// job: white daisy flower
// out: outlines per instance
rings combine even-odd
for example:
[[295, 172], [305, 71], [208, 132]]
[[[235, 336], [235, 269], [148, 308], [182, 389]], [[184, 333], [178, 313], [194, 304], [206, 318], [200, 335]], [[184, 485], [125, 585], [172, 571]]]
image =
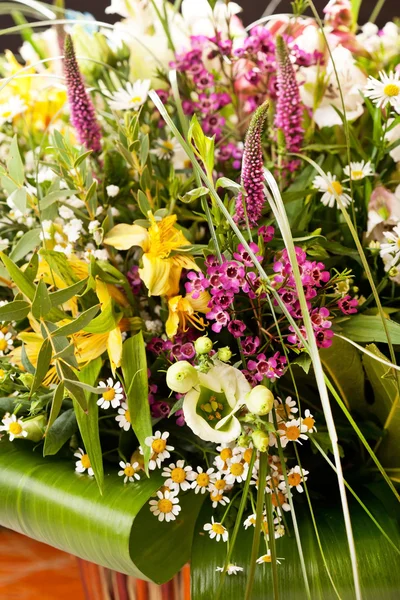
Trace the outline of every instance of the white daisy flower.
[[192, 467], [188, 466], [184, 467], [185, 461], [183, 460], [178, 460], [176, 464], [172, 463], [168, 467], [164, 467], [162, 474], [162, 476], [167, 477], [165, 485], [171, 489], [177, 492], [181, 489], [182, 491], [186, 491], [191, 488], [191, 482], [193, 479], [193, 471]]
[[194, 480], [191, 485], [192, 489], [194, 489], [196, 494], [200, 492], [203, 494], [207, 491], [211, 491], [212, 475], [215, 469], [209, 468], [205, 473], [201, 467], [197, 467], [197, 474], [194, 470], [192, 476]]
[[203, 528], [204, 530], [208, 532], [211, 539], [215, 538], [217, 542], [222, 539], [223, 542], [227, 542], [229, 535], [227, 529], [220, 523], [214, 521], [214, 517], [211, 518], [211, 523], [206, 523]]
[[[276, 415], [278, 423], [296, 418], [295, 416], [298, 411], [295, 401], [289, 396], [285, 399], [284, 403], [281, 398], [277, 398], [274, 403]], [[271, 414], [270, 421], [272, 418]]]
[[79, 459], [76, 463], [75, 471], [79, 473], [84, 473], [87, 469], [87, 474], [92, 477], [94, 474], [93, 468], [91, 467], [91, 463], [88, 455], [80, 448], [78, 448], [78, 451], [73, 455]]
[[232, 486], [228, 484], [225, 478], [222, 473], [218, 472], [217, 472], [213, 474], [212, 475], [210, 479], [211, 484], [210, 485], [210, 491], [221, 493], [224, 491], [229, 491], [232, 487]]
[[219, 455], [215, 457], [214, 461], [214, 465], [216, 466], [218, 470], [222, 472], [226, 471], [228, 467], [228, 463], [233, 455], [233, 450], [236, 444], [232, 443], [226, 444], [221, 444], [216, 448], [219, 453]]
[[235, 455], [231, 460], [228, 469], [226, 477], [225, 477], [228, 484], [233, 484], [236, 482], [240, 483], [245, 481], [246, 479], [249, 467], [248, 463], [242, 461], [241, 455]]
[[[301, 493], [303, 492], [303, 488], [301, 484], [302, 482], [308, 480], [307, 476], [309, 472], [305, 470], [301, 471], [300, 467], [301, 466], [297, 465], [289, 471], [287, 475], [288, 483], [290, 488], [295, 487], [298, 492]], [[286, 484], [284, 480], [278, 486], [284, 493], [286, 489]]]
[[0, 331], [0, 356], [3, 356], [9, 352], [13, 349], [13, 337], [11, 332], [4, 333]]
[[14, 117], [24, 112], [27, 108], [23, 100], [18, 96], [13, 96], [6, 102], [0, 104], [0, 126], [6, 123], [12, 123]]
[[301, 444], [301, 439], [306, 440], [309, 438], [305, 434], [308, 430], [307, 426], [301, 423], [301, 419], [293, 419], [293, 420], [286, 422], [284, 429], [280, 429], [278, 430], [282, 447], [285, 448], [288, 442], [296, 442]]
[[255, 526], [256, 522], [256, 514], [252, 514], [248, 516], [243, 523], [243, 525], [246, 531], [249, 527]]
[[315, 426], [315, 422], [314, 418], [309, 409], [306, 409], [304, 413], [304, 418], [301, 419], [302, 425], [305, 425], [307, 428], [307, 432], [310, 433], [315, 432], [318, 430]]
[[152, 449], [152, 455], [149, 464], [149, 469], [153, 470], [157, 468], [161, 468], [161, 464], [165, 459], [170, 458], [170, 452], [174, 450], [174, 446], [167, 445], [167, 440], [169, 436], [169, 432], [164, 432], [162, 435], [160, 431], [156, 431], [154, 435], [150, 436], [145, 439], [145, 444]]
[[365, 177], [374, 175], [374, 170], [372, 166], [370, 161], [366, 162], [363, 160], [359, 162], [352, 162], [344, 168], [344, 172], [347, 177], [353, 181], [360, 180], [364, 179]]
[[106, 186], [106, 190], [107, 194], [110, 198], [113, 198], [117, 196], [119, 192], [120, 189], [119, 186], [110, 184], [112, 185], [110, 185]]
[[136, 111], [146, 102], [151, 82], [149, 79], [144, 80], [138, 80], [133, 83], [129, 82], [125, 88], [121, 88], [110, 95], [109, 106], [114, 110], [134, 110]]
[[[259, 557], [256, 562], [258, 563], [256, 564], [271, 563], [272, 558], [270, 550], [268, 550], [267, 553]], [[277, 564], [281, 564], [280, 560], [276, 559]]]
[[215, 490], [211, 490], [210, 493], [210, 499], [212, 502], [212, 507], [215, 508], [219, 505], [225, 506], [226, 504], [230, 502], [230, 499], [226, 496], [225, 496], [221, 493]]
[[115, 418], [119, 425], [119, 427], [124, 429], [124, 431], [128, 431], [131, 427], [131, 421], [130, 412], [128, 408], [127, 402], [123, 402], [119, 408], [118, 409], [118, 414]]
[[11, 415], [7, 412], [2, 419], [3, 424], [0, 428], [0, 432], [1, 431], [7, 432], [9, 436], [9, 440], [12, 441], [16, 438], [27, 437], [28, 433], [23, 429], [23, 421], [17, 418], [15, 414]]
[[400, 258], [400, 223], [398, 223], [393, 229], [392, 231], [384, 231], [383, 234], [387, 241], [380, 244], [380, 255], [382, 258], [387, 257], [389, 254], [392, 258], [385, 262], [385, 270], [388, 271], [391, 267], [396, 265]]
[[174, 138], [169, 138], [165, 139], [161, 138], [157, 138], [156, 143], [157, 147], [150, 151], [161, 160], [168, 160], [172, 158], [177, 150], [180, 146], [179, 142]]
[[140, 463], [136, 462], [132, 464], [128, 462], [120, 461], [119, 465], [121, 469], [118, 473], [119, 476], [124, 476], [124, 483], [130, 482], [134, 482], [135, 479], [140, 481], [140, 476], [138, 472], [139, 468], [139, 464]]
[[108, 409], [111, 405], [113, 409], [119, 407], [124, 396], [122, 385], [119, 381], [114, 382], [112, 378], [108, 378], [106, 382], [100, 381], [98, 386], [106, 389], [98, 400], [97, 403], [100, 407], [104, 409]]
[[400, 109], [400, 71], [391, 72], [387, 75], [383, 70], [379, 74], [380, 80], [370, 76], [367, 81], [367, 84], [363, 91], [365, 97], [370, 98], [376, 106], [383, 108], [388, 104], [395, 108], [399, 113]]
[[168, 490], [163, 491], [165, 492], [158, 491], [157, 494], [158, 500], [149, 500], [150, 510], [161, 522], [165, 520], [167, 522], [175, 520], [181, 509], [178, 498], [175, 494]]
[[332, 208], [335, 204], [337, 202], [335, 194], [337, 194], [342, 204], [346, 207], [351, 203], [351, 197], [346, 193], [347, 189], [343, 187], [341, 183], [337, 181], [336, 176], [328, 172], [325, 177], [320, 176], [316, 176], [313, 181], [313, 187], [324, 194], [321, 198], [322, 204]]
[[[233, 575], [232, 574], [236, 575], [238, 572], [242, 572], [244, 569], [241, 567], [235, 564], [228, 564], [227, 568], [226, 566], [226, 573], [229, 575]], [[225, 571], [225, 567], [224, 566], [222, 567], [218, 567], [216, 568], [216, 572], [223, 572]]]

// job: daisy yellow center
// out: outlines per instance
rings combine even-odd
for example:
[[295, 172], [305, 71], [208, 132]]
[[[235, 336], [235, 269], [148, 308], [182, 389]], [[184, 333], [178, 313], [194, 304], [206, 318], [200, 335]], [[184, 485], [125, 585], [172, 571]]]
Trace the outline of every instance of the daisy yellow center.
[[242, 475], [244, 470], [244, 466], [240, 463], [235, 463], [230, 466], [230, 471], [234, 476], [238, 476]]
[[332, 190], [332, 192], [336, 192], [336, 194], [341, 195], [343, 191], [343, 188], [339, 181], [334, 181], [332, 182], [331, 182], [330, 186]]
[[8, 328], [7, 326], [3, 326], [1, 329], [1, 331], [4, 335], [8, 332]]
[[249, 521], [251, 525], [255, 526], [256, 522], [256, 519], [254, 517], [250, 517]]
[[11, 422], [9, 426], [9, 430], [13, 435], [17, 435], [21, 434], [22, 430], [22, 426], [17, 422]]
[[352, 173], [352, 178], [355, 179], [361, 179], [363, 176], [363, 171], [361, 170], [353, 170]]
[[232, 457], [232, 450], [229, 448], [224, 448], [220, 453], [220, 457], [224, 462]]
[[390, 83], [385, 86], [383, 91], [386, 96], [393, 97], [398, 96], [400, 92], [400, 87], [397, 85], [393, 83]]
[[396, 242], [397, 247], [399, 247], [400, 249], [400, 237]]
[[216, 502], [220, 502], [222, 499], [223, 498], [222, 494], [216, 493], [210, 493], [210, 497], [211, 501]]
[[135, 96], [131, 98], [130, 102], [133, 104], [134, 104], [142, 102], [142, 97], [140, 96]]
[[2, 113], [2, 117], [5, 118], [9, 118], [12, 114], [11, 110], [6, 110]]
[[0, 351], [3, 351], [7, 349], [8, 345], [7, 341], [4, 339], [0, 339]]
[[275, 492], [272, 496], [271, 498], [272, 504], [275, 507], [282, 506], [285, 502], [285, 498], [282, 492], [279, 491], [278, 493]]
[[175, 483], [179, 483], [179, 484], [185, 481], [186, 474], [183, 468], [175, 467], [171, 472], [171, 478]]
[[169, 151], [172, 151], [174, 148], [174, 146], [172, 142], [168, 141], [164, 141], [163, 144], [163, 148]]
[[209, 483], [209, 476], [205, 473], [200, 473], [197, 477], [196, 481], [198, 486], [202, 487], [206, 487]]
[[127, 422], [131, 423], [130, 411], [128, 410], [126, 410], [124, 415]]
[[129, 477], [131, 477], [133, 476], [135, 472], [132, 466], [128, 466], [124, 468], [124, 474]]
[[300, 431], [298, 427], [296, 426], [288, 426], [286, 429], [286, 436], [289, 440], [293, 441], [298, 439], [300, 435]]
[[314, 427], [315, 421], [312, 417], [308, 417], [304, 419], [303, 420], [303, 424], [307, 426], [308, 429], [312, 429]]
[[91, 463], [89, 458], [87, 454], [83, 454], [85, 455], [82, 455], [81, 460], [82, 466], [86, 469], [90, 468], [91, 467]]
[[251, 458], [252, 456], [252, 452], [253, 452], [252, 448], [247, 448], [243, 455], [243, 458], [246, 463], [250, 463]]
[[154, 452], [158, 454], [164, 451], [166, 447], [166, 441], [162, 439], [155, 439], [152, 443], [152, 449]]
[[266, 563], [270, 563], [271, 561], [271, 556], [269, 555], [265, 555], [262, 557], [262, 561]]
[[172, 511], [173, 506], [172, 502], [168, 499], [160, 499], [158, 503], [158, 507], [161, 513], [168, 513]]
[[214, 485], [216, 489], [220, 491], [224, 490], [226, 486], [226, 482], [225, 481], [221, 479], [222, 480], [217, 480]]
[[110, 401], [114, 400], [116, 393], [114, 389], [115, 388], [109, 388], [108, 390], [103, 393], [103, 396], [104, 400], [109, 401]]
[[220, 534], [221, 536], [225, 531], [225, 530], [224, 526], [219, 523], [216, 523], [212, 524], [212, 529], [216, 534]]
[[288, 475], [288, 481], [290, 485], [295, 487], [299, 485], [301, 482], [301, 478], [300, 474], [296, 473], [293, 473]]

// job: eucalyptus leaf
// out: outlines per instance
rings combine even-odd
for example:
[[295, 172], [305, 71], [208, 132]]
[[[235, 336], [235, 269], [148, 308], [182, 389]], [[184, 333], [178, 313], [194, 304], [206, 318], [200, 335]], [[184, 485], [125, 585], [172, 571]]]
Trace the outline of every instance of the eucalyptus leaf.
[[32, 301], [35, 295], [36, 291], [36, 287], [28, 278], [20, 268], [7, 256], [4, 253], [0, 253], [1, 260], [2, 260], [12, 280], [18, 288], [28, 299]]
[[72, 189], [62, 189], [56, 190], [50, 192], [41, 200], [40, 205], [41, 210], [45, 210], [57, 201], [62, 200], [76, 194], [80, 190]]
[[[339, 322], [340, 332], [347, 337], [356, 342], [378, 342], [387, 343], [387, 337], [380, 316], [376, 315], [372, 316], [364, 314], [359, 314], [353, 316], [346, 320]], [[386, 323], [392, 343], [395, 344], [400, 344], [400, 324], [392, 320], [386, 319]]]
[[32, 395], [41, 385], [48, 371], [50, 364], [52, 356], [52, 348], [51, 343], [49, 337], [43, 341], [38, 354], [37, 365], [33, 382], [31, 388], [30, 394]]
[[140, 210], [145, 217], [147, 217], [148, 213], [151, 209], [151, 207], [147, 197], [145, 193], [141, 190], [138, 191], [137, 199], [138, 205]]
[[89, 324], [99, 311], [100, 307], [101, 306], [97, 305], [90, 308], [82, 313], [75, 319], [69, 323], [60, 327], [53, 332], [53, 337], [64, 336], [68, 336], [73, 334], [85, 328]]
[[77, 382], [80, 383], [78, 378], [72, 368], [68, 365], [63, 362], [59, 361], [57, 363], [57, 371], [61, 380], [63, 380], [66, 388], [72, 397], [77, 403], [81, 407], [82, 411], [87, 411], [87, 399], [84, 391], [81, 386], [76, 384]]
[[8, 172], [13, 181], [19, 186], [22, 186], [24, 182], [24, 166], [20, 154], [16, 134], [13, 138], [8, 151], [7, 166]]
[[70, 266], [66, 257], [64, 253], [48, 250], [40, 249], [40, 255], [44, 257], [50, 268], [52, 270], [64, 281], [67, 286], [70, 286], [78, 281], [79, 279]]
[[34, 317], [38, 320], [47, 316], [47, 314], [52, 310], [52, 306], [47, 289], [47, 286], [41, 278], [36, 288], [36, 292], [32, 304], [32, 313]]
[[72, 408], [63, 412], [55, 419], [54, 423], [50, 426], [45, 435], [43, 453], [44, 456], [49, 456], [57, 454], [62, 447], [75, 433], [78, 429], [77, 421], [76, 419], [74, 410]]
[[70, 286], [56, 291], [50, 294], [50, 300], [53, 307], [59, 306], [67, 302], [75, 296], [79, 294], [85, 287], [88, 281], [88, 277]]
[[[26, 255], [33, 251], [40, 243], [40, 234], [41, 232], [39, 228], [35, 228], [37, 229], [32, 229], [23, 234], [23, 235], [18, 241], [10, 254], [10, 259], [16, 262], [26, 257]], [[26, 269], [25, 272], [26, 275]]]
[[106, 333], [111, 331], [116, 328], [119, 320], [115, 316], [113, 311], [112, 302], [108, 302], [99, 315], [91, 321], [89, 325], [87, 325], [83, 328], [85, 332], [94, 333]]
[[46, 434], [50, 428], [53, 424], [57, 418], [60, 412], [64, 396], [64, 382], [60, 381], [54, 391], [51, 407], [50, 413], [47, 425]]
[[0, 307], [0, 322], [20, 321], [25, 318], [28, 314], [30, 310], [30, 305], [28, 302], [21, 300], [15, 300], [4, 305]]
[[20, 212], [24, 214], [26, 210], [27, 204], [27, 191], [25, 187], [21, 187], [14, 190], [8, 198], [9, 204], [15, 206]]

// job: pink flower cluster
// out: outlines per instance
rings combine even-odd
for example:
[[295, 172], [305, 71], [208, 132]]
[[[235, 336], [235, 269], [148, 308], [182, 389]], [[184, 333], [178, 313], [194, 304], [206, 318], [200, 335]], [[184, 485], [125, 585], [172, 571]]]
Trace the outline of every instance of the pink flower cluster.
[[280, 352], [276, 352], [273, 356], [267, 359], [265, 354], [261, 353], [257, 355], [255, 360], [249, 360], [247, 364], [247, 371], [243, 371], [246, 377], [252, 385], [256, 385], [262, 381], [264, 377], [273, 380], [282, 376], [286, 369], [287, 360], [285, 356], [281, 355]]
[[[296, 256], [308, 308], [310, 313], [316, 340], [319, 347], [329, 347], [332, 342], [333, 334], [331, 330], [330, 311], [325, 307], [312, 309], [311, 300], [316, 297], [319, 289], [330, 280], [330, 275], [322, 262], [312, 261], [307, 259], [305, 251], [299, 247], [295, 247]], [[275, 274], [274, 281], [282, 300], [292, 317], [297, 320], [303, 320], [291, 263], [285, 248], [279, 256], [275, 256], [273, 268]], [[289, 343], [300, 346], [302, 345], [292, 326], [288, 326], [291, 333], [287, 338]], [[304, 338], [306, 339], [305, 328], [301, 321], [298, 326]]]

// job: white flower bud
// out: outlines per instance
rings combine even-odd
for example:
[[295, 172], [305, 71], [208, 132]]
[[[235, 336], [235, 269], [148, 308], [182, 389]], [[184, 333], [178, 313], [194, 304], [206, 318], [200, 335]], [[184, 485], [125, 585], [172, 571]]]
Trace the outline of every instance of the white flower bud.
[[262, 385], [256, 385], [246, 397], [246, 403], [248, 410], [252, 413], [256, 415], [263, 416], [267, 414], [272, 410], [274, 403], [274, 397], [272, 393], [266, 386]]
[[223, 347], [218, 350], [218, 358], [223, 362], [227, 362], [231, 359], [232, 355], [232, 352], [229, 347]]
[[178, 361], [169, 367], [167, 371], [166, 380], [168, 387], [173, 391], [183, 394], [187, 393], [190, 390], [197, 384], [199, 380], [197, 370], [187, 361]]
[[260, 452], [264, 452], [268, 451], [269, 445], [269, 437], [267, 433], [261, 430], [257, 430], [253, 432], [252, 437], [253, 443], [256, 449], [260, 451]]
[[201, 355], [203, 354], [207, 354], [212, 350], [213, 344], [211, 340], [211, 339], [206, 336], [202, 336], [198, 338], [197, 338], [194, 343], [195, 349], [197, 354]]

